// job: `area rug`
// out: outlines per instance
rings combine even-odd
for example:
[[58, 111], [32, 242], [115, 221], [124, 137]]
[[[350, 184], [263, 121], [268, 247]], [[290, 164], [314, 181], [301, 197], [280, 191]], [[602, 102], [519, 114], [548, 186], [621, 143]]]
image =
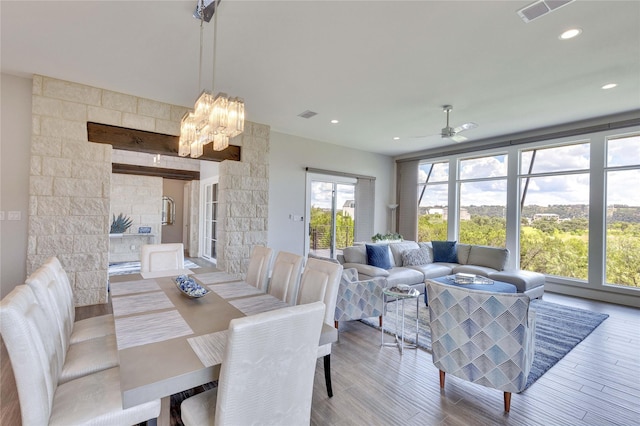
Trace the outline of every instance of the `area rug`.
[[[525, 389], [532, 384], [583, 340], [608, 317], [608, 315], [582, 309], [561, 305], [539, 300], [533, 300], [530, 306], [536, 313], [535, 350], [533, 363]], [[428, 308], [423, 303], [419, 303], [419, 327], [418, 346], [430, 352], [431, 345]], [[415, 332], [416, 304], [405, 300], [405, 342], [415, 343]], [[394, 327], [396, 315], [395, 308], [395, 301], [388, 304], [385, 320], [385, 332], [394, 333]], [[371, 318], [360, 321], [380, 330], [378, 318]]]
[[[109, 264], [109, 276], [110, 276], [139, 273], [140, 271], [140, 264], [139, 260], [134, 262], [124, 262]], [[184, 260], [184, 269], [193, 269], [201, 267], [189, 260]]]

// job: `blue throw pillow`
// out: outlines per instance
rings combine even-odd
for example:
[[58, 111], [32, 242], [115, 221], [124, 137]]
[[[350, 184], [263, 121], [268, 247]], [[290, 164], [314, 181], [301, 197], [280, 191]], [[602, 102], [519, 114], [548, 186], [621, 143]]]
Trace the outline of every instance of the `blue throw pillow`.
[[388, 245], [384, 244], [380, 245], [372, 245], [366, 244], [367, 262], [368, 265], [374, 266], [385, 269], [390, 269], [392, 266], [390, 262], [389, 255], [389, 249]]
[[457, 248], [457, 241], [432, 241], [433, 253], [433, 262], [458, 263]]

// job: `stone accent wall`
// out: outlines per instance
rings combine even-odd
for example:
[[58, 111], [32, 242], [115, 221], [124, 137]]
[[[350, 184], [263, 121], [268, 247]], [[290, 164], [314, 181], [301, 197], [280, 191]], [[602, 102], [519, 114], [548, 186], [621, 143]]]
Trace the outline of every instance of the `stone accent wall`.
[[[140, 261], [141, 244], [160, 243], [162, 235], [162, 209], [163, 179], [159, 177], [140, 176], [121, 174], [112, 174], [111, 183], [110, 222], [121, 213], [131, 219], [132, 225], [126, 232], [124, 237], [110, 237], [110, 245], [109, 262]], [[151, 236], [136, 236], [139, 226], [151, 226]]]
[[241, 162], [225, 161], [220, 164], [219, 191], [219, 211], [222, 216], [220, 222], [218, 256], [218, 267], [232, 273], [246, 274], [252, 248], [256, 245], [267, 245], [268, 207], [269, 186], [268, 165], [270, 126], [254, 123], [246, 123], [244, 133], [233, 139], [232, 144], [242, 146]]
[[[33, 79], [29, 227], [29, 238], [27, 258], [27, 274], [33, 272], [50, 256], [56, 255], [67, 272], [73, 287], [76, 305], [81, 306], [107, 302], [111, 182], [111, 164], [113, 155], [127, 157], [126, 153], [115, 152], [110, 145], [88, 142], [86, 125], [88, 121], [174, 135], [179, 135], [180, 121], [187, 108], [47, 77], [35, 75]], [[231, 142], [242, 147], [241, 162], [225, 161], [220, 164], [220, 192], [221, 204], [218, 259], [218, 267], [227, 271], [245, 273], [251, 249], [256, 244], [267, 245], [269, 126], [245, 122], [245, 132]], [[199, 222], [199, 182], [194, 181], [191, 188], [192, 225]], [[197, 256], [198, 226], [190, 226], [191, 254]]]

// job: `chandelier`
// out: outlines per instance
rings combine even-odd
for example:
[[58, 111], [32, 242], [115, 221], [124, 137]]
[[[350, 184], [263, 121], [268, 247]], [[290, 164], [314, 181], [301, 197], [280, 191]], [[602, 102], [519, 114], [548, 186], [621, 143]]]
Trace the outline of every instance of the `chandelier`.
[[[213, 150], [218, 151], [226, 149], [229, 145], [229, 139], [238, 135], [244, 131], [244, 117], [245, 113], [243, 99], [235, 97], [230, 97], [225, 93], [219, 93], [213, 97], [214, 90], [216, 55], [217, 11], [220, 0], [212, 0], [215, 2], [214, 17], [213, 75], [211, 92], [203, 91], [197, 99], [193, 111], [186, 112], [182, 119], [179, 142], [179, 156], [184, 157], [188, 155], [192, 158], [197, 158], [203, 155], [203, 146], [209, 143], [213, 143]], [[200, 58], [199, 81], [200, 86], [200, 74], [202, 59], [202, 41], [204, 13], [204, 0], [199, 0], [197, 11], [200, 17]]]

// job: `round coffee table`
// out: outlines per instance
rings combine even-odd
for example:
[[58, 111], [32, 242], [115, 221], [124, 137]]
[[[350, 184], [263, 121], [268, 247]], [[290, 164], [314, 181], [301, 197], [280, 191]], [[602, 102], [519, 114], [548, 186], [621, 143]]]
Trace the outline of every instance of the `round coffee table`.
[[[381, 333], [381, 346], [397, 346], [402, 356], [404, 348], [411, 349], [416, 349], [418, 344], [419, 326], [418, 318], [419, 306], [419, 298], [420, 292], [413, 288], [406, 286], [391, 286], [383, 289], [383, 303]], [[405, 344], [404, 340], [405, 328], [405, 299], [416, 299], [416, 319], [415, 319], [416, 333], [415, 344]], [[387, 303], [392, 300], [396, 300], [396, 314], [395, 323], [394, 342], [384, 342], [384, 330]], [[398, 318], [401, 314], [401, 332], [398, 336]]]

